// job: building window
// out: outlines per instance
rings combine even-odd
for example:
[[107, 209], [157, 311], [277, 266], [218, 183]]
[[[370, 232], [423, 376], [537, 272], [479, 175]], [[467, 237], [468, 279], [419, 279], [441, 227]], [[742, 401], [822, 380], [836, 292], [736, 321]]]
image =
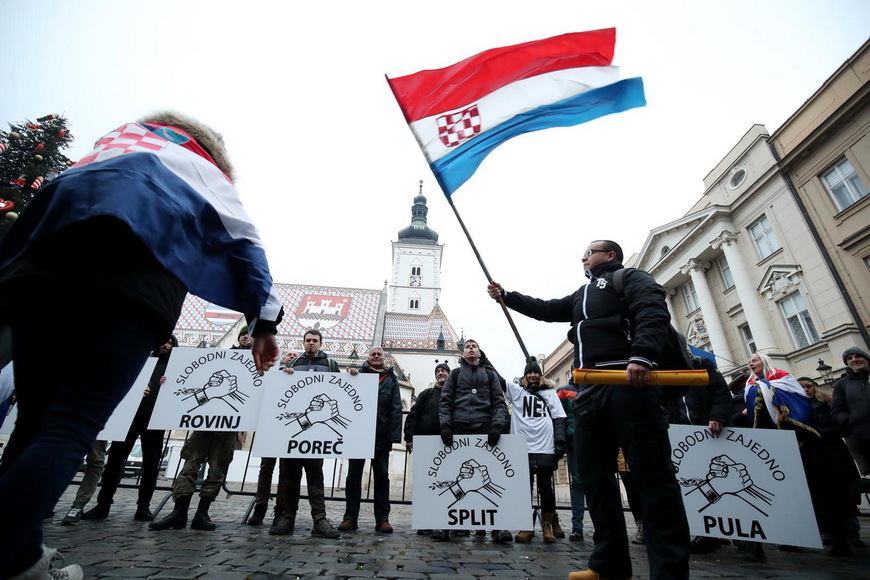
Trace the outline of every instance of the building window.
[[734, 281], [730, 271], [730, 268], [726, 259], [723, 255], [717, 261], [720, 272], [724, 283], [727, 290], [728, 289], [734, 287]]
[[747, 355], [750, 356], [757, 352], [756, 344], [750, 328], [748, 324], [739, 327], [740, 332], [747, 350]]
[[863, 184], [848, 159], [844, 157], [820, 177], [839, 212], [843, 210], [868, 195], [868, 189]]
[[812, 320], [800, 293], [795, 293], [785, 298], [778, 303], [786, 321], [794, 343], [797, 348], [803, 348], [820, 341]]
[[759, 255], [763, 259], [768, 257], [781, 247], [769, 222], [766, 216], [762, 216], [748, 228]]
[[687, 307], [689, 313], [693, 312], [699, 308], [697, 297], [693, 282], [690, 281], [683, 285], [683, 292]]
[[421, 266], [412, 266], [411, 269], [411, 275], [414, 276], [420, 276], [422, 272]]
[[418, 298], [410, 298], [409, 301], [409, 309], [412, 310], [419, 310], [420, 308], [420, 299]]

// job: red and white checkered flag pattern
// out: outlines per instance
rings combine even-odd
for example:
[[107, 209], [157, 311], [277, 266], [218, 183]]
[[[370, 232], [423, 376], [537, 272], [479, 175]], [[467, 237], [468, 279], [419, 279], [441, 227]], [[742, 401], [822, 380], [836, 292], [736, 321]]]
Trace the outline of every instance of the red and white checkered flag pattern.
[[74, 166], [82, 166], [98, 160], [103, 160], [127, 153], [143, 151], [159, 151], [167, 145], [168, 141], [155, 135], [140, 125], [134, 124], [128, 124], [108, 134], [97, 142], [94, 151], [77, 162]]
[[481, 129], [480, 115], [476, 104], [462, 110], [447, 114], [437, 118], [436, 122], [438, 127], [439, 136], [443, 144], [448, 147], [455, 147], [462, 144], [469, 139], [480, 133]]

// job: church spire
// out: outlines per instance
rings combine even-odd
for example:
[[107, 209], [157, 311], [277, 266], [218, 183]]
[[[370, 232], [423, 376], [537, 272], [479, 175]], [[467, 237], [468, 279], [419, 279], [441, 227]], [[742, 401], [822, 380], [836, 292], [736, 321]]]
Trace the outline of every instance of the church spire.
[[426, 204], [427, 200], [422, 191], [423, 180], [420, 180], [418, 193], [414, 199], [414, 203], [412, 207], [412, 216], [411, 225], [401, 230], [398, 235], [399, 241], [427, 244], [435, 244], [438, 240], [438, 233], [436, 232], [427, 225], [428, 208]]

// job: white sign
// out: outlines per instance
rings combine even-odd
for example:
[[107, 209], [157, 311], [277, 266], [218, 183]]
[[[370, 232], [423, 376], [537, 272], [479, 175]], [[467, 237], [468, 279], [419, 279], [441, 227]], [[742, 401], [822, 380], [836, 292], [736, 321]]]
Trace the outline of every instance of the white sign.
[[97, 436], [97, 440], [110, 441], [121, 441], [125, 440], [135, 415], [144, 395], [144, 391], [147, 386], [157, 361], [157, 357], [149, 357], [129, 391], [115, 409], [107, 421], [103, 429]]
[[270, 380], [263, 398], [257, 434], [251, 453], [259, 457], [330, 458], [344, 459], [373, 457], [377, 413], [378, 391], [377, 373], [361, 373], [357, 374], [297, 371], [291, 374], [278, 370], [276, 379]]
[[5, 418], [3, 422], [0, 426], [0, 435], [10, 435], [13, 431], [17, 417], [18, 404], [16, 403], [10, 407]]
[[178, 347], [173, 349], [166, 373], [167, 380], [161, 387], [149, 424], [148, 429], [168, 429], [198, 431], [256, 431], [260, 404], [266, 382], [281, 372], [275, 366], [262, 377], [258, 375], [251, 350], [195, 348]]
[[725, 428], [718, 438], [705, 428], [697, 426], [671, 425], [669, 431], [672, 450], [671, 459], [677, 470], [677, 479], [682, 489], [683, 500], [692, 534], [737, 540], [751, 541], [816, 548], [822, 547], [795, 435], [792, 431], [769, 429], [739, 429]]
[[412, 529], [482, 529], [533, 530], [531, 494], [529, 483], [528, 449], [525, 436], [502, 434], [496, 446], [489, 446], [486, 435], [454, 435], [452, 447], [444, 446], [439, 436], [415, 436], [413, 452], [413, 480]]

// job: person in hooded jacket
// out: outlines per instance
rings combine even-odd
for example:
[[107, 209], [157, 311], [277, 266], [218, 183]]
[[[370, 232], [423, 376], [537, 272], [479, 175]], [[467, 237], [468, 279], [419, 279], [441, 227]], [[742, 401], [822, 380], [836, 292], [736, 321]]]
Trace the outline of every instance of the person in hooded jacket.
[[[0, 513], [0, 578], [45, 577], [56, 572], [71, 578], [83, 578], [80, 566], [52, 567], [56, 550], [42, 546], [42, 518], [59, 499], [114, 409], [130, 389], [151, 351], [169, 340], [188, 292], [246, 315], [254, 337], [253, 356], [259, 375], [270, 368], [279, 354], [275, 334], [283, 313], [256, 228], [251, 224], [232, 182], [232, 168], [221, 135], [193, 118], [166, 110], [120, 126], [100, 139], [92, 152], [42, 187], [5, 236], [0, 247], [0, 324], [11, 327], [11, 348], [20, 413], [0, 466], [0, 497], [13, 498]], [[46, 329], [56, 323], [56, 312], [86, 312], [63, 345], [65, 358], [95, 367], [99, 372], [84, 372], [73, 368], [61, 373], [45, 360]], [[7, 357], [6, 344], [0, 344], [0, 359]]]
[[[555, 390], [555, 384], [543, 379], [540, 366], [533, 358], [525, 367], [521, 384], [506, 382], [506, 394], [513, 411], [511, 415], [511, 433], [526, 436], [529, 453], [530, 488], [533, 493], [536, 477], [541, 509], [541, 526], [544, 543], [556, 542], [553, 526], [556, 504], [553, 476], [559, 461], [566, 454], [566, 416]], [[534, 536], [534, 530], [522, 530], [515, 535], [515, 541], [521, 543], [530, 542]]]

